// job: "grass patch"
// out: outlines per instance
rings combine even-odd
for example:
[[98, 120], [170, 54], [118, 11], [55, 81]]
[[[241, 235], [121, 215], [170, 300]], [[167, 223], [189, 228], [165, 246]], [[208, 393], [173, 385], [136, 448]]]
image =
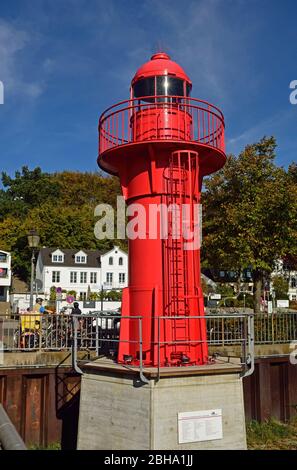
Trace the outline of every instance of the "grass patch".
[[47, 447], [36, 445], [32, 445], [28, 446], [28, 449], [31, 450], [53, 450], [58, 451], [56, 450], [61, 450], [61, 444], [58, 442], [54, 443], [52, 443], [47, 446]]
[[263, 423], [260, 423], [256, 421], [252, 421], [247, 424], [247, 439], [248, 449], [253, 450], [297, 450], [297, 417], [286, 423], [282, 423], [274, 419], [270, 419]]

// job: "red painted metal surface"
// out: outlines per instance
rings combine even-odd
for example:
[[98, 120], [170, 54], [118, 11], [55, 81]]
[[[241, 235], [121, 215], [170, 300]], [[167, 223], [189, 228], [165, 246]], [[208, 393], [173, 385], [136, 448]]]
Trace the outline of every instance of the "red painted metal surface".
[[143, 78], [149, 77], [162, 76], [170, 74], [171, 75], [179, 78], [186, 81], [191, 85], [191, 81], [184, 71], [180, 65], [170, 59], [169, 55], [163, 52], [155, 53], [151, 58], [151, 60], [142, 65], [137, 71], [132, 80], [132, 87], [135, 83], [135, 82]]
[[[131, 89], [131, 99], [108, 108], [101, 116], [99, 122], [99, 148], [98, 165], [106, 171], [119, 176], [123, 193], [128, 207], [133, 203], [141, 205], [145, 221], [149, 224], [152, 207], [177, 207], [182, 215], [182, 206], [188, 206], [187, 222], [189, 231], [193, 231], [197, 222], [195, 212], [199, 203], [203, 176], [216, 171], [224, 165], [226, 158], [224, 151], [224, 119], [220, 110], [204, 101], [190, 98], [191, 82], [181, 67], [170, 59], [167, 54], [158, 53], [139, 69], [132, 80]], [[130, 318], [121, 321], [119, 356], [119, 362], [130, 361], [135, 364], [139, 362], [140, 348], [139, 323], [133, 317], [142, 315], [143, 359], [145, 365], [155, 366], [196, 365], [208, 362], [205, 321], [191, 318], [204, 313], [200, 274], [200, 248], [194, 244], [192, 249], [184, 250], [188, 241], [180, 225], [179, 236], [175, 234], [177, 224], [182, 224], [181, 216], [178, 220], [168, 211], [168, 237], [161, 236], [161, 220], [164, 214], [158, 220], [158, 228], [154, 237], [149, 236], [149, 226], [146, 227], [146, 236], [129, 240], [129, 287], [123, 291], [122, 315]]]

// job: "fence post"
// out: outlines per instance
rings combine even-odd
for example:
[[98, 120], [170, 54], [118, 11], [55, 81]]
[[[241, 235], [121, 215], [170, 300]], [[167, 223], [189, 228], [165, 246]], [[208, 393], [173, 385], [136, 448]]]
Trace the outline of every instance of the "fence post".
[[72, 338], [72, 366], [73, 368], [77, 373], [81, 375], [83, 374], [82, 370], [78, 367], [77, 362], [77, 323], [78, 321], [76, 317], [77, 316], [73, 316], [72, 327], [73, 331]]
[[98, 337], [98, 317], [96, 317], [96, 341], [95, 339], [96, 343], [96, 356], [100, 355], [99, 354], [99, 350]]
[[139, 346], [140, 364], [140, 380], [144, 383], [148, 384], [149, 382], [149, 381], [143, 374], [143, 351], [142, 332], [142, 319], [140, 316], [138, 320], [139, 326]]

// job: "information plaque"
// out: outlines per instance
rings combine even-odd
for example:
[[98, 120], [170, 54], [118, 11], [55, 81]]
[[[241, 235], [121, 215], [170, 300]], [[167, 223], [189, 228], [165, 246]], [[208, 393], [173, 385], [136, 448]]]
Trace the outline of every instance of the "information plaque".
[[180, 444], [194, 442], [215, 440], [223, 438], [222, 421], [222, 409], [214, 409], [212, 410], [208, 410], [178, 413], [178, 441]]

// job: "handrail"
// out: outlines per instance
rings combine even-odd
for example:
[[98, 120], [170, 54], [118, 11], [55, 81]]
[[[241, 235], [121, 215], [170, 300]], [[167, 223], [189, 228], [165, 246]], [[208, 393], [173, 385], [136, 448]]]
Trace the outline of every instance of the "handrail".
[[[243, 314], [186, 316], [157, 316], [152, 318], [153, 321], [158, 321], [158, 336], [152, 344], [157, 346], [157, 355], [158, 359], [157, 370], [157, 381], [160, 377], [160, 347], [173, 343], [170, 341], [160, 341], [159, 333], [161, 320], [168, 321], [177, 321], [185, 318], [188, 320], [216, 320], [216, 333], [219, 339], [224, 341], [224, 337], [228, 331], [223, 326], [224, 322], [234, 319], [233, 326], [230, 331], [231, 339], [226, 338], [226, 344], [233, 344], [241, 346], [241, 351], [239, 357], [242, 370], [241, 376], [249, 375], [254, 370], [253, 329], [253, 314], [249, 314], [241, 313]], [[120, 342], [125, 343], [135, 343], [139, 345], [139, 366], [133, 368], [139, 373], [139, 378], [142, 383], [148, 383], [148, 379], [144, 376], [143, 358], [142, 349], [143, 345], [142, 330], [142, 316], [117, 316], [120, 318], [138, 322], [138, 338], [131, 340], [120, 340], [119, 335], [104, 337], [98, 337], [96, 328], [96, 339], [92, 334], [89, 338], [89, 342], [96, 342], [91, 347], [97, 351], [98, 343], [115, 344], [119, 345]], [[84, 316], [75, 316], [74, 326], [75, 330], [73, 335], [74, 339], [73, 360], [75, 362], [74, 369], [81, 373], [76, 363], [77, 359], [76, 352], [78, 348], [78, 337], [77, 332], [78, 320]], [[208, 335], [206, 339], [174, 341], [176, 344], [180, 343], [184, 344], [189, 343], [201, 343], [206, 342], [210, 345], [217, 345], [218, 338], [213, 339]], [[96, 326], [100, 319], [107, 318], [99, 315], [91, 316], [92, 324], [96, 320]], [[80, 341], [84, 341], [84, 333], [81, 331]]]
[[[112, 109], [118, 106], [122, 106], [123, 104], [130, 103], [135, 101], [138, 102], [143, 101], [149, 99], [157, 99], [164, 98], [184, 100], [197, 102], [198, 103], [204, 104], [208, 107], [210, 107], [218, 111], [224, 121], [224, 117], [222, 111], [217, 107], [204, 100], [196, 99], [198, 98], [188, 97], [182, 97], [177, 95], [171, 96], [173, 95], [154, 95], [152, 96], [144, 96], [126, 100], [121, 101], [109, 107], [101, 113], [100, 117], [99, 118], [99, 122], [101, 121], [103, 116]], [[155, 103], [149, 103], [152, 104], [157, 104]], [[162, 103], [165, 104], [167, 103]]]
[[157, 140], [158, 141], [178, 140], [206, 145], [224, 152], [224, 130], [225, 126], [223, 113], [215, 106], [210, 104], [205, 101], [187, 97], [160, 95], [148, 97], [143, 97], [126, 100], [111, 106], [102, 113], [99, 119], [99, 156], [106, 151], [131, 143]]

